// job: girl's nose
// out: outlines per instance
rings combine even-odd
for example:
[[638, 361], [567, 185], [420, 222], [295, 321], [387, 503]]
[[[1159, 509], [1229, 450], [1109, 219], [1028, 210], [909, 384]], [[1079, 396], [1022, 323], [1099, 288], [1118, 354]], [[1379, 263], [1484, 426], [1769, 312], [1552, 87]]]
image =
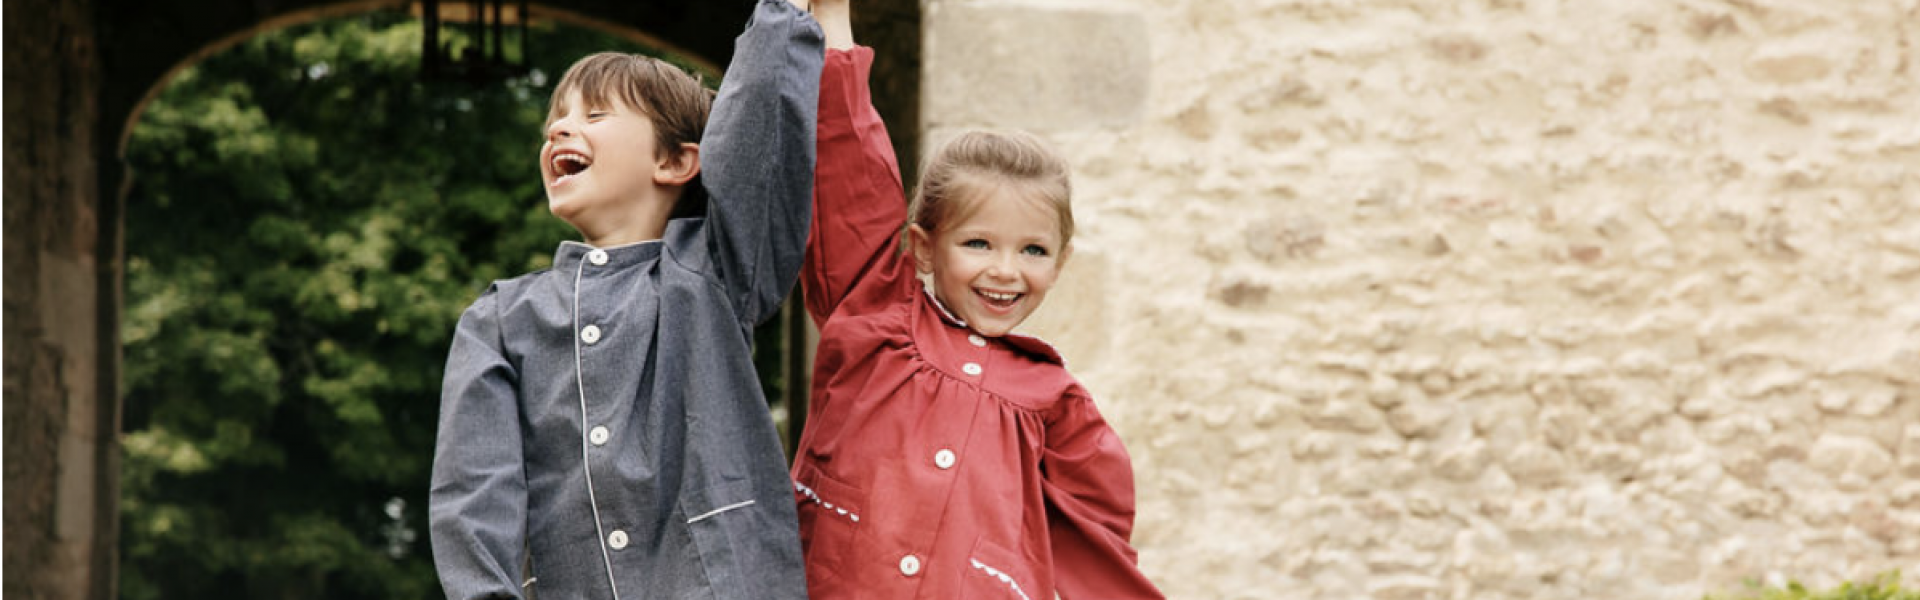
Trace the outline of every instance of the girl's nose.
[[1014, 260], [1012, 256], [1004, 254], [997, 254], [993, 260], [987, 265], [987, 276], [1001, 280], [1011, 279], [1015, 272], [1012, 262]]

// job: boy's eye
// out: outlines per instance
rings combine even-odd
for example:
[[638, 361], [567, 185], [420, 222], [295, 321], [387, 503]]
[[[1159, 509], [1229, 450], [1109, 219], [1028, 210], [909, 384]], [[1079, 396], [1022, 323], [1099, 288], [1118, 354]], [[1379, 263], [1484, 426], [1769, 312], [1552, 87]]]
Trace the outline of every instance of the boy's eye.
[[1049, 256], [1048, 250], [1044, 247], [1037, 245], [1028, 245], [1023, 248], [1023, 253], [1030, 256], [1041, 257]]
[[590, 120], [596, 120], [605, 117], [610, 113], [603, 111], [593, 112], [588, 113], [587, 118]]
[[966, 248], [973, 249], [985, 249], [989, 246], [986, 241], [981, 239], [972, 239], [963, 241], [961, 245]]

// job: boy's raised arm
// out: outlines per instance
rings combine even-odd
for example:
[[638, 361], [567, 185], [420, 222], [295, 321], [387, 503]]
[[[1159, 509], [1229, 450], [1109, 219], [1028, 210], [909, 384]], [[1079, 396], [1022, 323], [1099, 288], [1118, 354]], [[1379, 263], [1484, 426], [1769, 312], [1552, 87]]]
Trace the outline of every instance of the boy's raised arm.
[[792, 0], [759, 0], [745, 32], [739, 36], [701, 144], [703, 182], [709, 194], [708, 219], [713, 237], [717, 267], [723, 270], [728, 296], [748, 325], [760, 323], [775, 314], [798, 273], [806, 242], [812, 188], [819, 75], [822, 61], [822, 30], [802, 8], [807, 2]]

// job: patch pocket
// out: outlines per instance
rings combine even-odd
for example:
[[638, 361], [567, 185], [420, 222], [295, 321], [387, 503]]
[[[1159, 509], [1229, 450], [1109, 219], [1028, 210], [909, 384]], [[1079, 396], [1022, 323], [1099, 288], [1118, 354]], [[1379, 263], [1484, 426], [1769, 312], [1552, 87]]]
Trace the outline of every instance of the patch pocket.
[[817, 579], [840, 572], [854, 553], [865, 513], [866, 495], [856, 487], [836, 480], [810, 465], [802, 469], [801, 477], [794, 485], [799, 505], [800, 526], [810, 585]]
[[1042, 583], [1031, 577], [1030, 567], [1031, 562], [1014, 553], [1003, 549], [983, 537], [977, 540], [972, 551], [966, 560], [967, 571], [962, 575], [961, 596], [962, 600], [1047, 600], [1054, 597], [1053, 591], [1038, 589]]
[[697, 550], [699, 564], [703, 565], [709, 582], [715, 584], [737, 581], [749, 566], [767, 565], [766, 546], [758, 533], [773, 527], [766, 510], [759, 506], [752, 495], [751, 481], [739, 480], [716, 484], [685, 500], [682, 506], [686, 531]]

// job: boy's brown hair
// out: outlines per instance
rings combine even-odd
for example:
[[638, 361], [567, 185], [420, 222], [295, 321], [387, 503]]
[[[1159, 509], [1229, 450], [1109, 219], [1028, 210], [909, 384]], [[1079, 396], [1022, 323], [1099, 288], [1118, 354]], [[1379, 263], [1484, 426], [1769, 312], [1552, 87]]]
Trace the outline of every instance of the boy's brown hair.
[[557, 118], [567, 94], [577, 90], [587, 108], [610, 107], [615, 99], [648, 117], [657, 131], [657, 147], [669, 152], [677, 152], [680, 143], [698, 143], [702, 136], [714, 95], [701, 81], [680, 68], [659, 59], [642, 55], [613, 52], [601, 52], [583, 58], [573, 64], [555, 87], [549, 105], [548, 125]]
[[[656, 133], [656, 147], [668, 156], [678, 156], [681, 143], [700, 143], [715, 94], [698, 78], [679, 67], [659, 59], [643, 55], [614, 52], [599, 52], [576, 61], [555, 86], [549, 104], [548, 125], [558, 118], [568, 94], [577, 90], [584, 105], [590, 109], [611, 107], [615, 100], [648, 117]], [[675, 217], [696, 215], [703, 204], [683, 196], [674, 213]], [[686, 188], [690, 190], [702, 190], [697, 177]]]

